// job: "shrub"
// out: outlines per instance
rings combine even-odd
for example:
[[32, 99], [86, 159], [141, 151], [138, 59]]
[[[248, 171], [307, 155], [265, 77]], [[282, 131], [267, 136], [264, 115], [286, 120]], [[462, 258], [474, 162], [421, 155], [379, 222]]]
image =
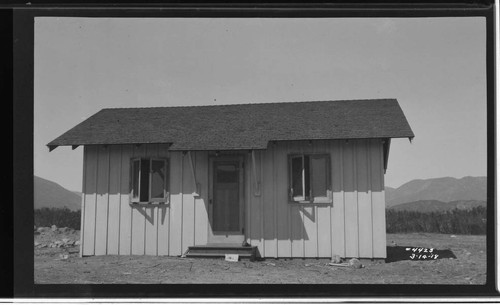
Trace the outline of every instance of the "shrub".
[[58, 227], [68, 227], [76, 230], [80, 230], [80, 224], [81, 218], [80, 211], [72, 211], [67, 208], [43, 208], [39, 209], [34, 209], [34, 225], [37, 227], [49, 227], [55, 225]]
[[466, 210], [456, 209], [445, 212], [423, 212], [386, 210], [387, 233], [402, 233], [421, 232], [432, 233], [455, 234], [486, 234], [486, 208], [481, 206]]

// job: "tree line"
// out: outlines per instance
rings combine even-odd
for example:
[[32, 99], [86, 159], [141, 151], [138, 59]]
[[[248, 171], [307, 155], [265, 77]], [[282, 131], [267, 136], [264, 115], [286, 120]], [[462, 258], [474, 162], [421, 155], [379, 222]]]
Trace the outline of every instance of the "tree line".
[[[419, 232], [432, 233], [455, 234], [466, 234], [477, 235], [486, 234], [486, 208], [481, 206], [466, 210], [456, 209], [445, 212], [427, 212], [405, 211], [397, 211], [389, 209], [386, 212], [386, 225], [387, 233], [406, 233]], [[34, 210], [34, 222], [36, 227], [48, 227], [55, 225], [58, 227], [68, 227], [76, 230], [80, 230], [80, 211], [72, 211], [67, 208], [43, 208]]]
[[69, 209], [65, 207], [63, 208], [43, 208], [34, 210], [34, 225], [37, 227], [49, 227], [55, 225], [58, 227], [66, 227], [71, 228], [76, 230], [80, 230], [80, 210], [74, 211], [69, 210]]
[[386, 223], [387, 233], [405, 233], [420, 232], [433, 233], [454, 234], [477, 235], [486, 234], [486, 207], [479, 206], [469, 210], [455, 209], [444, 212], [428, 212], [406, 211], [396, 211], [390, 209], [386, 211]]

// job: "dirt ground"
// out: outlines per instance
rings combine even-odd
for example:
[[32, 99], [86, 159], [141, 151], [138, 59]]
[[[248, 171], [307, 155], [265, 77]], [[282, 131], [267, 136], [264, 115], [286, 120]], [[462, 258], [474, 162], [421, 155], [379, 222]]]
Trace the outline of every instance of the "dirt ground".
[[247, 260], [228, 262], [223, 259], [214, 259], [143, 256], [107, 256], [79, 257], [79, 231], [63, 229], [47, 230], [35, 235], [35, 251], [34, 260], [36, 284], [74, 284], [134, 283], [153, 284], [176, 283], [259, 283], [282, 284], [291, 283], [327, 284], [486, 284], [486, 236], [449, 235], [420, 233], [410, 234], [387, 234], [387, 245], [434, 248], [440, 250], [451, 249], [457, 258], [420, 261], [402, 260], [390, 263], [377, 262], [362, 260], [363, 268], [358, 269], [347, 267], [329, 266], [330, 259], [268, 259], [251, 262]]

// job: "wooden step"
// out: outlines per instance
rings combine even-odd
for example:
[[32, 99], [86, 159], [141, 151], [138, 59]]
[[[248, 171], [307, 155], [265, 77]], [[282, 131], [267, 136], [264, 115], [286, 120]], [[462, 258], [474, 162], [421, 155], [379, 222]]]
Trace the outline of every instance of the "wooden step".
[[237, 254], [241, 258], [249, 258], [250, 260], [254, 260], [256, 256], [257, 246], [246, 246], [246, 247], [234, 245], [214, 245], [209, 244], [205, 245], [193, 246], [189, 247], [187, 253], [184, 255], [187, 257], [225, 257], [226, 254]]
[[[225, 257], [225, 254], [215, 253], [190, 253], [186, 254], [186, 257]], [[241, 258], [251, 258], [253, 254], [249, 254], [245, 253], [246, 254], [239, 254], [237, 255]], [[226, 253], [229, 254], [235, 254], [233, 253]]]

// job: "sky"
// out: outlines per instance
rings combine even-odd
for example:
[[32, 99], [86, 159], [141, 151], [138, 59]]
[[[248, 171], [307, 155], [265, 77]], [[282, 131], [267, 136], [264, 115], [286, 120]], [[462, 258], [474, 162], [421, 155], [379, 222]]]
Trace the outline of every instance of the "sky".
[[385, 186], [398, 187], [411, 180], [443, 177], [486, 176], [486, 25], [483, 17], [413, 18], [192, 18], [103, 18], [37, 17], [35, 21], [34, 66], [34, 175], [53, 181], [70, 190], [82, 191], [83, 148], [60, 147], [49, 153], [46, 144], [103, 108], [230, 104], [303, 101], [396, 98], [416, 136], [411, 144], [407, 139], [392, 139]]

